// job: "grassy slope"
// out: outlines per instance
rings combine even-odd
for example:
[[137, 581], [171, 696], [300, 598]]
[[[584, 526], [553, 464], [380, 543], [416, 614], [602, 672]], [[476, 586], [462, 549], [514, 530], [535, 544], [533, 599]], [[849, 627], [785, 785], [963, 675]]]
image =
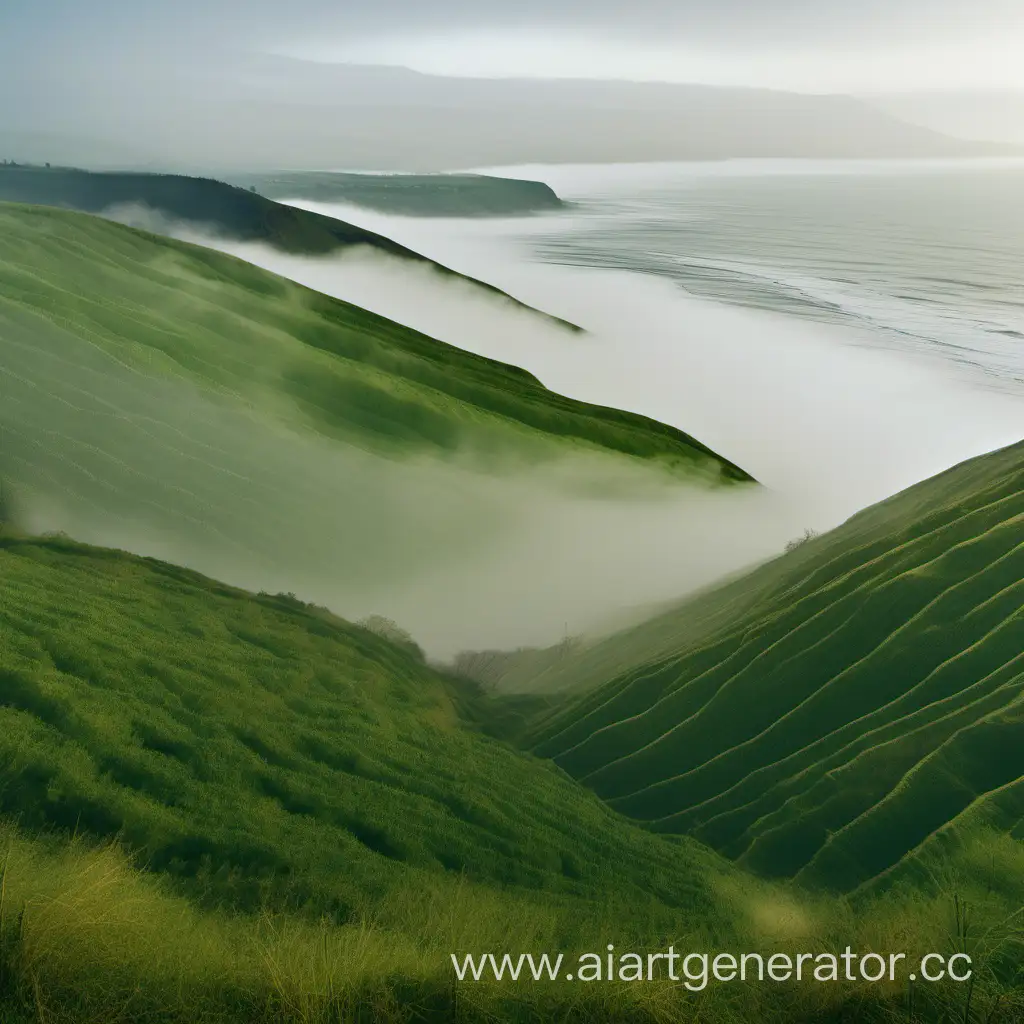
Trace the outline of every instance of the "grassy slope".
[[[554, 712], [535, 734], [536, 747], [623, 811], [666, 831], [693, 834], [759, 872], [845, 891], [924, 873], [983, 830], [1024, 837], [1024, 444], [964, 464], [860, 514], [839, 529], [700, 600], [607, 643], [624, 645], [636, 667]], [[704, 604], [707, 614], [695, 623], [688, 610]]]
[[[98, 214], [126, 204], [139, 204], [156, 211], [173, 221], [184, 222], [231, 240], [267, 244], [284, 252], [305, 255], [327, 255], [355, 246], [365, 246], [395, 257], [429, 265], [445, 275], [464, 277], [382, 235], [329, 217], [283, 205], [249, 190], [216, 180], [182, 175], [129, 172], [92, 172], [79, 169], [0, 165], [0, 201], [58, 207]], [[527, 309], [531, 309], [493, 286], [471, 278], [464, 279]], [[539, 315], [577, 331], [574, 325], [534, 310]]]
[[525, 756], [465, 725], [458, 706], [471, 698], [406, 651], [328, 614], [284, 597], [256, 597], [167, 564], [58, 539], [32, 540], [9, 536], [0, 540], [0, 761], [3, 777], [0, 810], [33, 828], [51, 826], [122, 838], [153, 868], [177, 876], [206, 898], [250, 909], [267, 904], [294, 905], [346, 919], [395, 886], [424, 872], [449, 871], [486, 884], [595, 898], [613, 880], [622, 893], [672, 906], [710, 907], [708, 888], [695, 873], [711, 861], [695, 847], [651, 835], [616, 816], [551, 765]]
[[[322, 172], [287, 172], [279, 174], [255, 176], [252, 180], [259, 192], [272, 198], [348, 203], [401, 215], [460, 217], [489, 216], [510, 216], [561, 209], [564, 205], [552, 189], [543, 182], [473, 174], [450, 174], [420, 175], [408, 174], [376, 175]], [[246, 185], [242, 178], [236, 178], [238, 185]]]
[[[0, 811], [9, 821], [0, 821], [0, 1020], [94, 1022], [424, 1022], [517, 1020], [599, 1022], [891, 1021], [900, 994], [882, 986], [721, 985], [696, 997], [676, 983], [453, 985], [448, 952], [603, 950], [609, 940], [622, 949], [757, 949], [764, 954], [793, 948], [947, 950], [945, 900], [879, 903], [867, 916], [762, 885], [686, 838], [652, 834], [616, 814], [559, 770], [482, 733], [461, 712], [486, 715], [477, 695], [430, 669], [408, 651], [310, 606], [277, 596], [247, 594], [174, 566], [59, 539], [33, 539], [0, 530]], [[963, 993], [937, 986], [919, 998], [919, 1020], [936, 1020], [963, 1003]], [[1019, 1003], [995, 968], [980, 979], [975, 1001], [989, 1007], [999, 991], [1008, 1010]], [[1005, 958], [1020, 951], [1003, 927], [983, 947]], [[116, 834], [118, 849], [93, 845]]]
[[[672, 941], [681, 922], [702, 921], [723, 942], [732, 928], [720, 892], [730, 873], [711, 853], [686, 840], [655, 836], [617, 815], [551, 765], [531, 758], [467, 725], [459, 707], [476, 699], [404, 650], [322, 611], [286, 598], [247, 594], [170, 565], [58, 539], [28, 539], [0, 531], [0, 812], [20, 825], [17, 833], [1, 826], [8, 917], [0, 905], [0, 988], [32, 967], [36, 997], [52, 1014], [67, 1006], [74, 1020], [184, 1019], [349, 1020], [351, 989], [364, 1004], [380, 999], [380, 1019], [405, 1019], [395, 1000], [449, 999], [448, 950], [495, 949], [510, 941], [526, 949], [562, 949], [606, 935]], [[57, 841], [71, 832], [91, 840], [116, 836], [154, 881], [134, 878], [120, 857]], [[11, 917], [28, 900], [21, 951], [4, 961], [17, 932]], [[432, 1019], [447, 1020], [447, 1000]]]
[[707, 467], [725, 479], [747, 479], [745, 474], [679, 431], [637, 415], [589, 405], [551, 393], [523, 370], [459, 350], [344, 302], [320, 295], [232, 257], [79, 214], [37, 207], [2, 205], [0, 209], [0, 306], [6, 359], [30, 331], [37, 336], [36, 348], [61, 334], [61, 345], [106, 352], [124, 366], [169, 379], [185, 379], [203, 389], [265, 405], [273, 413], [325, 436], [360, 442], [367, 446], [448, 452], [570, 443], [691, 468]]
[[652, 662], [696, 647], [706, 638], [749, 615], [765, 614], [811, 570], [825, 566], [839, 549], [856, 548], [865, 542], [883, 540], [896, 529], [927, 514], [938, 506], [970, 499], [973, 493], [998, 481], [1008, 460], [1016, 458], [1012, 450], [1004, 456], [992, 456], [965, 463], [860, 512], [825, 538], [801, 545], [792, 552], [692, 594], [641, 622], [595, 640], [580, 639], [567, 645], [520, 651], [468, 652], [464, 659], [470, 676], [501, 692], [536, 694], [540, 703], [546, 695], [584, 692]]

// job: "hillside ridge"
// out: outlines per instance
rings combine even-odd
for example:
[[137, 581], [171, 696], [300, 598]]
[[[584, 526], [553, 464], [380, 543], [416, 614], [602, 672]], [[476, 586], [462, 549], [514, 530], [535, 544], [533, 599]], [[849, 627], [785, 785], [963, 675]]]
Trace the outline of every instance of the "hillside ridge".
[[[542, 715], [532, 744], [616, 807], [657, 830], [690, 834], [763, 874], [850, 892], [898, 873], [917, 871], [977, 819], [1001, 820], [1012, 833], [1024, 817], [1024, 527], [1024, 443], [968, 462], [859, 514], [838, 530], [813, 540], [729, 587], [748, 601], [736, 617], [677, 647]], [[663, 629], [685, 614], [686, 604], [663, 617]]]
[[567, 321], [531, 307], [493, 285], [459, 273], [380, 234], [331, 217], [276, 202], [241, 183], [232, 184], [213, 178], [171, 173], [95, 171], [74, 168], [9, 164], [0, 165], [0, 202], [49, 206], [114, 217], [125, 217], [135, 205], [167, 219], [173, 227], [186, 226], [199, 233], [211, 232], [227, 240], [266, 244], [291, 255], [328, 256], [360, 245], [397, 259], [431, 267], [440, 274], [464, 281], [577, 334], [581, 329]]

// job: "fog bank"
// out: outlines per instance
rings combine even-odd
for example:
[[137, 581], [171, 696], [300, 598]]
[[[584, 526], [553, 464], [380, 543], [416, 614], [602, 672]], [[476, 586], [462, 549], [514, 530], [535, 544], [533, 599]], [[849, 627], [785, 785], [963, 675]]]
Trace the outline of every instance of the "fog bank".
[[319, 290], [369, 308], [468, 350], [521, 365], [554, 390], [579, 399], [638, 412], [680, 428], [740, 466], [787, 500], [810, 526], [827, 529], [862, 508], [958, 462], [1024, 437], [1024, 401], [976, 387], [951, 376], [939, 363], [885, 350], [871, 333], [722, 305], [690, 296], [667, 280], [627, 272], [532, 264], [516, 240], [529, 232], [557, 232], [559, 217], [480, 224], [383, 216], [356, 207], [294, 202], [298, 206], [341, 218], [388, 235], [454, 268], [514, 292], [526, 302], [585, 327], [586, 335], [570, 336], [476, 295], [457, 282], [440, 281], [427, 271], [358, 251], [337, 258], [313, 260], [286, 256], [266, 248], [217, 242], [216, 246]]
[[[230, 556], [224, 546], [180, 543], [177, 535], [138, 531], [130, 545], [254, 589], [292, 591], [352, 619], [379, 612], [400, 621], [435, 657], [446, 657], [461, 649], [546, 644], [606, 621], [623, 608], [676, 597], [776, 552], [806, 528], [828, 529], [858, 510], [950, 465], [1024, 436], [1024, 402], [970, 388], [933, 365], [879, 350], [871, 336], [693, 299], [665, 280], [622, 272], [533, 265], [509, 238], [526, 230], [551, 230], [551, 220], [502, 222], [423, 221], [299, 203], [382, 232], [462, 271], [513, 291], [535, 306], [584, 326], [587, 334], [571, 335], [461, 282], [371, 251], [354, 250], [331, 258], [296, 258], [262, 246], [221, 241], [190, 228], [169, 226], [180, 236], [221, 249], [329, 294], [354, 302], [466, 349], [523, 366], [554, 390], [584, 400], [639, 412], [679, 427], [753, 474], [764, 487], [715, 490], [659, 483], [648, 471], [602, 456], [495, 476], [433, 459], [394, 462], [306, 443], [281, 446], [272, 469], [280, 497], [269, 525], [282, 524], [274, 556]], [[634, 498], [596, 498], [586, 481], [610, 483]], [[123, 539], [93, 523], [83, 538], [126, 546]]]

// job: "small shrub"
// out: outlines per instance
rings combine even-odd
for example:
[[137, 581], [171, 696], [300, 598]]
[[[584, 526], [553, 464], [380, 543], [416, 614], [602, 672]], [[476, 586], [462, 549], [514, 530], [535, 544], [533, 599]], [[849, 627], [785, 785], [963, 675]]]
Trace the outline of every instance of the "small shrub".
[[807, 542], [814, 539], [819, 536], [818, 532], [810, 528], [806, 528], [802, 536], [788, 542], [785, 547], [786, 552], [794, 551]]

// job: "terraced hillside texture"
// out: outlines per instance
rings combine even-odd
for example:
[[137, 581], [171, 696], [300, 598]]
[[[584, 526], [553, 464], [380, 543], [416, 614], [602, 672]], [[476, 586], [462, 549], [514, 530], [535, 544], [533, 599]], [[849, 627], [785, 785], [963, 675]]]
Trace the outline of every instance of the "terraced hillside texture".
[[[835, 532], [816, 538], [751, 575], [619, 638], [634, 658], [649, 657], [614, 679], [550, 710], [532, 738], [536, 752], [553, 760], [620, 811], [660, 832], [695, 836], [758, 874], [840, 893], [884, 889], [904, 880], [930, 887], [958, 857], [967, 864], [978, 844], [991, 841], [991, 864], [972, 868], [999, 885], [1001, 857], [1024, 844], [1024, 443], [966, 463], [859, 514]], [[704, 603], [711, 613], [694, 625], [687, 609]], [[670, 652], [674, 621], [678, 646]]]
[[234, 241], [263, 243], [287, 253], [325, 257], [359, 245], [404, 260], [430, 265], [442, 274], [463, 279], [499, 297], [575, 332], [578, 327], [529, 307], [491, 285], [460, 274], [380, 234], [331, 217], [281, 204], [257, 192], [246, 182], [233, 185], [214, 179], [174, 174], [131, 172], [96, 172], [72, 168], [0, 164], [0, 202], [51, 206], [122, 219], [140, 215], [133, 207], [142, 208], [144, 222], [155, 214], [175, 226], [190, 225], [192, 229]]

